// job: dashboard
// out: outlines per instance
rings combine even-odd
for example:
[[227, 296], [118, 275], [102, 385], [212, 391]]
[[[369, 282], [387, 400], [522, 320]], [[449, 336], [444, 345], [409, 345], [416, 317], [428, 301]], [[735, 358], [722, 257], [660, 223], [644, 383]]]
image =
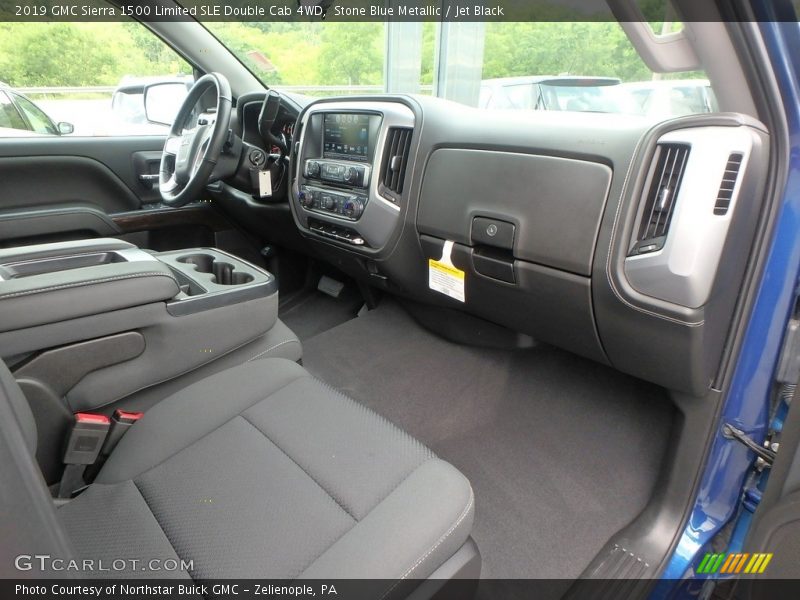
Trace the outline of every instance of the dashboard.
[[[372, 286], [428, 304], [464, 311], [669, 388], [699, 395], [715, 384], [756, 226], [765, 183], [769, 136], [763, 125], [739, 114], [706, 114], [664, 121], [622, 115], [547, 111], [482, 111], [430, 97], [386, 96], [320, 99], [299, 108], [293, 125], [284, 203], [306, 250]], [[452, 269], [456, 290], [442, 288], [441, 269]], [[260, 109], [243, 107], [243, 119], [257, 119]]]
[[362, 102], [331, 102], [318, 104], [305, 111], [298, 123], [300, 133], [298, 150], [293, 167], [292, 204], [298, 227], [305, 233], [326, 238], [371, 253], [383, 249], [397, 229], [401, 218], [400, 196], [407, 169], [412, 136], [416, 120], [412, 109], [400, 103]]

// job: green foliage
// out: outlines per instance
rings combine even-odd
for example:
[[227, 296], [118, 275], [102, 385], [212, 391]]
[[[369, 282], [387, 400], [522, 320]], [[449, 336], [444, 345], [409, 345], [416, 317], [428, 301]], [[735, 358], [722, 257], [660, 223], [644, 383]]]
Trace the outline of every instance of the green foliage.
[[557, 75], [562, 74], [579, 75], [612, 76], [627, 80], [649, 79], [651, 75], [617, 23], [601, 22], [526, 22], [522, 23], [487, 23], [485, 45], [483, 78], [491, 78], [530, 75]]
[[323, 29], [319, 59], [319, 70], [321, 79], [326, 82], [349, 85], [378, 84], [382, 82], [384, 24], [367, 22], [361, 23], [335, 23], [331, 22]]
[[[382, 83], [383, 51], [383, 23], [266, 23], [214, 22], [205, 25], [232, 50], [248, 68], [269, 85], [339, 85], [378, 84]], [[249, 57], [255, 50], [269, 61], [274, 70], [265, 70], [263, 65]]]
[[[18, 87], [115, 85], [125, 76], [172, 75], [191, 72], [190, 66], [141, 24], [131, 23], [0, 23], [0, 79]], [[268, 22], [264, 23], [220, 22], [205, 24], [258, 76], [269, 85], [380, 85], [383, 80], [385, 24], [370, 22]], [[559, 74], [613, 76], [629, 81], [650, 79], [652, 74], [642, 62], [618, 24], [609, 22], [491, 22], [486, 24], [483, 78]], [[440, 25], [431, 22], [422, 24], [421, 84], [428, 85], [433, 82], [435, 49]], [[640, 0], [651, 19], [664, 18], [663, 0]], [[702, 73], [669, 75], [673, 77], [703, 77]]]
[[[291, 85], [312, 85], [319, 84], [319, 76], [318, 65], [323, 27], [328, 26], [320, 23], [259, 23], [215, 22], [206, 24], [210, 31], [220, 39], [252, 71], [264, 81], [272, 85], [278, 84]], [[253, 59], [253, 52], [260, 53], [273, 68], [265, 68], [264, 64]]]
[[437, 24], [433, 22], [423, 22], [422, 37], [421, 62], [421, 72], [420, 81], [422, 85], [429, 85], [433, 83], [434, 69], [434, 61], [436, 42], [437, 28]]
[[4, 23], [1, 39], [2, 49], [0, 53], [0, 78], [13, 85], [42, 86], [76, 86], [96, 84], [98, 74], [108, 73], [114, 63], [113, 50], [107, 47], [96, 47], [89, 35], [70, 24], [64, 23], [26, 23], [22, 28], [14, 24]]
[[0, 23], [0, 80], [18, 87], [45, 87], [60, 86], [71, 87], [116, 85], [123, 76], [171, 75], [191, 72], [190, 67], [167, 46], [139, 24], [127, 23], [9, 23]]

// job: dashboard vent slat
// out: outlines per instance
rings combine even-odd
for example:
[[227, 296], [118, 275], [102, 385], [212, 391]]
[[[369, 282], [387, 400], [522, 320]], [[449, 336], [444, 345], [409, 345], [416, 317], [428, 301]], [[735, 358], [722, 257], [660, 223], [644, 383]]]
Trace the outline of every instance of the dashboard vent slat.
[[389, 129], [387, 137], [382, 165], [381, 181], [386, 189], [398, 195], [402, 193], [410, 149], [413, 130], [409, 128], [394, 127]]
[[665, 143], [658, 145], [652, 177], [645, 198], [645, 202], [633, 252], [640, 254], [659, 250], [663, 245], [668, 232], [689, 154], [689, 146], [684, 144]]
[[727, 214], [730, 206], [743, 158], [743, 153], [731, 153], [727, 162], [713, 211], [714, 215], [722, 216]]

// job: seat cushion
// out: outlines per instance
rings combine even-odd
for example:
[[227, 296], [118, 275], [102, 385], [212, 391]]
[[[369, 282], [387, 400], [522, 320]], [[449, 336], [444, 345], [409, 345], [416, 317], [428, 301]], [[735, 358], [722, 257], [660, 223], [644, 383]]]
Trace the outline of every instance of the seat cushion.
[[224, 371], [194, 384], [157, 404], [123, 439], [91, 487], [58, 511], [80, 556], [149, 559], [177, 558], [192, 562], [191, 578], [376, 578], [392, 580], [427, 577], [464, 544], [472, 528], [473, 492], [464, 476], [391, 423], [309, 375], [300, 365], [284, 359], [263, 359]]

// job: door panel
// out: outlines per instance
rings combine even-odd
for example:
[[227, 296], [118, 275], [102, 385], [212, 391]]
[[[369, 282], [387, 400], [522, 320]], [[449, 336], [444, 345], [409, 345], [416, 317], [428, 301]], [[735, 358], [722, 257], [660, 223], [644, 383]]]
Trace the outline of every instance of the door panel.
[[[30, 207], [29, 202], [41, 194], [29, 191], [26, 195], [28, 202], [13, 199], [13, 188], [6, 187], [8, 183], [18, 182], [21, 191], [46, 185], [47, 193], [55, 194], [46, 204], [78, 200], [94, 204], [110, 213], [138, 208], [142, 202], [155, 201], [157, 197], [150, 186], [145, 186], [139, 179], [137, 169], [146, 166], [146, 162], [137, 159], [137, 153], [147, 152], [150, 158], [160, 157], [165, 138], [160, 136], [101, 137], [48, 137], [0, 139], [0, 171], [5, 185], [0, 200], [0, 209], [14, 207]], [[14, 170], [27, 163], [25, 174], [15, 174]], [[59, 186], [68, 186], [64, 192], [59, 191]], [[90, 182], [84, 177], [88, 174], [92, 175]]]
[[0, 180], [3, 184], [0, 194], [0, 244], [7, 245], [17, 239], [24, 239], [25, 243], [84, 235], [114, 235], [120, 231], [113, 221], [114, 214], [141, 210], [142, 206], [160, 200], [157, 188], [147, 176], [156, 173], [164, 138], [159, 136], [74, 138], [47, 137], [0, 139]]
[[0, 247], [98, 237], [120, 237], [146, 249], [165, 250], [199, 246], [217, 246], [259, 264], [263, 262], [257, 242], [242, 234], [217, 207], [202, 198], [180, 209], [162, 205], [157, 183], [146, 176], [158, 173], [164, 136], [94, 137], [54, 137], [0, 138]]

